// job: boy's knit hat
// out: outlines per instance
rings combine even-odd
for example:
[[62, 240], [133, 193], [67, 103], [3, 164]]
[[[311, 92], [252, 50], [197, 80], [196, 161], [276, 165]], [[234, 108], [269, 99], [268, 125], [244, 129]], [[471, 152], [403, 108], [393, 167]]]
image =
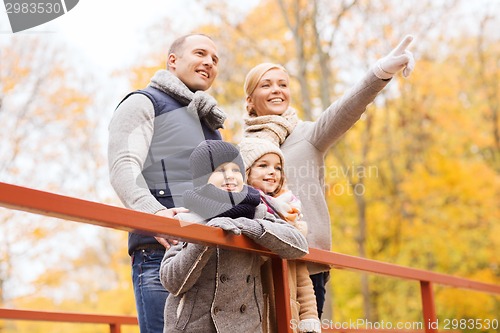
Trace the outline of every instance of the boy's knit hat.
[[282, 152], [280, 148], [275, 144], [269, 140], [259, 138], [251, 137], [246, 137], [242, 139], [239, 145], [241, 154], [242, 155], [246, 170], [247, 170], [259, 159], [264, 155], [270, 153], [275, 153], [280, 157], [281, 161], [282, 167], [284, 167], [284, 157]]
[[245, 174], [245, 166], [239, 151], [237, 147], [227, 142], [220, 140], [205, 140], [200, 143], [193, 151], [190, 157], [190, 165], [194, 187], [198, 187], [207, 184], [209, 178], [216, 168], [225, 163], [233, 162], [239, 166], [243, 177]]

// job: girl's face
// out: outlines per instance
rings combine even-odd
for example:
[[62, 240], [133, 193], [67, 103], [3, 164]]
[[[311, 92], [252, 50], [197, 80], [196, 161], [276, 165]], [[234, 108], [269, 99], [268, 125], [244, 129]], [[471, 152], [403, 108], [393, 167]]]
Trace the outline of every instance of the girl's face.
[[282, 173], [282, 165], [280, 157], [276, 154], [272, 153], [269, 153], [264, 155], [253, 164], [250, 168], [248, 176], [248, 184], [255, 188], [260, 190], [267, 194], [273, 193], [277, 190], [281, 183]]
[[244, 183], [243, 180], [243, 176], [242, 172], [237, 164], [232, 162], [228, 162], [230, 163], [225, 163], [216, 168], [209, 178], [207, 182], [218, 188], [230, 192], [242, 192]]
[[263, 75], [257, 86], [251, 95], [247, 97], [247, 103], [249, 108], [254, 110], [257, 116], [272, 115], [281, 115], [289, 108], [290, 100], [289, 77], [287, 73], [280, 69], [275, 68], [268, 71]]

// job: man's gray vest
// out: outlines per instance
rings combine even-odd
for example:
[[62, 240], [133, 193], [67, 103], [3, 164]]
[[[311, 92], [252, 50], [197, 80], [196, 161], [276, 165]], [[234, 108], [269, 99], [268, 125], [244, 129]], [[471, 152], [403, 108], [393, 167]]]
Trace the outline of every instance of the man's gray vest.
[[[161, 204], [167, 208], [179, 207], [183, 206], [182, 196], [185, 191], [193, 188], [189, 160], [191, 153], [198, 144], [205, 140], [221, 140], [221, 134], [216, 130], [212, 130], [201, 120], [186, 111], [186, 107], [167, 94], [157, 89], [148, 86], [144, 89], [135, 91], [127, 95], [121, 102], [133, 94], [139, 93], [148, 97], [154, 105], [155, 116], [153, 136], [142, 173], [148, 187], [152, 194]], [[137, 246], [143, 246], [147, 244], [158, 244], [155, 238], [134, 233], [129, 233], [129, 254], [131, 254]]]

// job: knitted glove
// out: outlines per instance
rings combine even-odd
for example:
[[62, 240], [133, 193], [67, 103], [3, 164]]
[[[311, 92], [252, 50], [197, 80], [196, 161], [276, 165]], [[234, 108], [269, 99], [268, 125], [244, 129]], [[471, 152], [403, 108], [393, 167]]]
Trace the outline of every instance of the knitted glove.
[[314, 318], [307, 318], [309, 319], [305, 319], [301, 320], [298, 326], [299, 330], [299, 333], [321, 333], [321, 324], [319, 320]]
[[207, 226], [217, 227], [222, 229], [228, 232], [231, 232], [236, 235], [240, 235], [242, 232], [238, 226], [233, 219], [225, 217], [216, 217], [218, 218], [214, 218], [207, 222]]
[[399, 44], [396, 48], [391, 51], [388, 55], [383, 58], [379, 59], [376, 63], [373, 68], [374, 73], [378, 78], [386, 80], [392, 78], [394, 74], [395, 74], [401, 70], [403, 70], [403, 76], [408, 77], [413, 70], [415, 65], [415, 61], [413, 56], [411, 52], [406, 49], [412, 41], [413, 39], [412, 35], [407, 35]]
[[250, 238], [254, 239], [258, 239], [263, 235], [264, 231], [265, 231], [263, 227], [258, 221], [242, 217], [232, 220], [232, 221], [241, 231], [242, 234], [249, 237]]
[[290, 191], [284, 191], [279, 194], [275, 197], [266, 196], [264, 201], [269, 201], [273, 209], [279, 213], [287, 222], [294, 222], [298, 220], [302, 215], [300, 211], [301, 209], [301, 203], [299, 199]]
[[223, 128], [223, 124], [227, 116], [217, 105], [216, 99], [204, 91], [198, 90], [194, 94], [192, 99], [187, 108], [188, 112], [190, 112], [194, 115], [197, 115], [200, 119], [204, 119], [207, 124], [211, 129], [216, 130], [219, 128]]

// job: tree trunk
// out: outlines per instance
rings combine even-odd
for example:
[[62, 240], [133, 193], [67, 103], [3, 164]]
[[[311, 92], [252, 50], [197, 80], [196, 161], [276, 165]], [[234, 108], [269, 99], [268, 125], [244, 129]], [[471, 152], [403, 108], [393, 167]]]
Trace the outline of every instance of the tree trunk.
[[288, 10], [287, 6], [283, 0], [278, 0], [283, 16], [288, 27], [292, 33], [295, 46], [295, 50], [298, 69], [297, 77], [300, 87], [301, 100], [300, 102], [305, 120], [313, 120], [311, 112], [312, 108], [311, 97], [307, 78], [308, 74], [307, 67], [308, 60], [306, 56], [304, 39], [305, 35], [304, 25], [306, 25], [307, 17], [307, 5], [301, 5], [301, 0], [294, 0], [292, 3], [292, 13], [294, 17], [294, 23], [288, 15]]

